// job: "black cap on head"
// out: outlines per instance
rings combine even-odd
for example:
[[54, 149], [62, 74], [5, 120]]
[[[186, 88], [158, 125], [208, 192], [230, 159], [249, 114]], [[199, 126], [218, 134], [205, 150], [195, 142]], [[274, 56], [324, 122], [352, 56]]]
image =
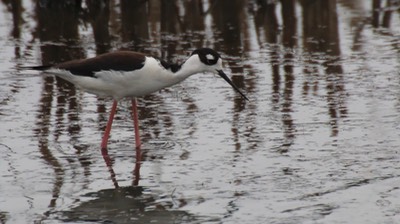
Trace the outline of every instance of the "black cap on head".
[[[192, 55], [196, 54], [199, 56], [200, 60], [200, 61], [206, 65], [210, 65], [211, 66], [216, 64], [221, 57], [220, 54], [213, 50], [209, 48], [200, 48], [193, 51]], [[237, 91], [244, 99], [249, 100], [239, 89], [228, 77], [222, 70], [218, 69], [216, 69], [216, 71], [220, 77], [221, 77]]]
[[202, 62], [207, 65], [215, 65], [220, 58], [221, 58], [220, 54], [213, 50], [209, 48], [200, 48], [193, 51], [192, 55], [197, 54]]

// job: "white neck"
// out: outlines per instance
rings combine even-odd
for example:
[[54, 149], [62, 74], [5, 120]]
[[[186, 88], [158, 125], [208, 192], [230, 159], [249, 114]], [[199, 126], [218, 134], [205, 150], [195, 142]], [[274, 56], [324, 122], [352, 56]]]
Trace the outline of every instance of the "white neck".
[[199, 73], [206, 71], [205, 67], [206, 66], [201, 63], [199, 58], [198, 55], [193, 55], [190, 57], [182, 64], [180, 69], [176, 72], [172, 74], [173, 78], [169, 81], [174, 82], [172, 85], [182, 81], [187, 78], [194, 74]]

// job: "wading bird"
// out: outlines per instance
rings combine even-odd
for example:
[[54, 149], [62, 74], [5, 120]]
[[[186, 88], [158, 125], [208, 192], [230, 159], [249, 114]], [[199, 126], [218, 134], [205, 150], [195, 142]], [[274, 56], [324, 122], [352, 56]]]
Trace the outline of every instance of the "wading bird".
[[193, 51], [190, 57], [181, 64], [170, 64], [160, 59], [137, 52], [127, 51], [119, 51], [102, 54], [92, 58], [75, 60], [69, 61], [54, 65], [44, 65], [40, 66], [24, 67], [26, 69], [39, 70], [45, 73], [54, 75], [70, 82], [88, 92], [101, 96], [113, 97], [114, 100], [105, 131], [101, 143], [101, 148], [106, 149], [114, 116], [116, 111], [118, 100], [127, 97], [132, 98], [132, 108], [135, 132], [136, 149], [140, 147], [139, 128], [137, 110], [137, 102], [136, 97], [144, 96], [181, 82], [192, 75], [205, 72], [216, 73], [232, 86], [244, 99], [249, 100], [233, 83], [222, 70], [222, 60], [220, 54], [209, 48], [201, 48]]

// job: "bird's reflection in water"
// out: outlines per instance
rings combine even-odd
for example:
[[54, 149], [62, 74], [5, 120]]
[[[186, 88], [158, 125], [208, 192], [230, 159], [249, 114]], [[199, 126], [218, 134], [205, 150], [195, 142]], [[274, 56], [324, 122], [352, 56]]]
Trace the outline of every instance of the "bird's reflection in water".
[[[108, 168], [110, 175], [112, 181], [114, 186], [116, 189], [119, 188], [119, 185], [116, 179], [116, 175], [113, 168], [113, 162], [108, 153], [108, 151], [106, 148], [102, 148], [101, 151], [102, 155], [106, 165]], [[140, 146], [136, 146], [136, 159], [134, 168], [133, 173], [133, 180], [132, 185], [134, 186], [138, 186], [140, 177], [140, 169], [142, 154], [141, 146], [139, 145]]]
[[106, 189], [86, 194], [82, 197], [87, 197], [92, 199], [81, 203], [80, 205], [62, 213], [62, 221], [74, 223], [79, 222], [120, 223], [190, 223], [195, 222], [196, 217], [184, 211], [174, 210], [167, 210], [172, 205], [164, 205], [156, 200], [157, 196], [146, 192], [146, 188], [139, 186], [129, 186], [110, 189]]
[[[106, 148], [102, 148], [101, 150], [103, 158], [109, 171], [111, 179], [114, 185], [115, 189], [118, 189], [119, 187], [119, 185], [116, 179], [116, 176], [113, 167], [113, 162], [110, 157]], [[139, 158], [140, 157], [135, 158], [138, 160]]]
[[86, 222], [115, 223], [149, 223], [153, 222], [160, 223], [187, 223], [196, 222], [197, 218], [188, 212], [176, 210], [170, 210], [173, 206], [173, 200], [164, 200], [161, 196], [156, 193], [152, 193], [151, 190], [139, 185], [141, 158], [141, 146], [136, 149], [136, 159], [133, 171], [133, 179], [132, 186], [128, 186], [120, 187], [117, 180], [113, 167], [113, 161], [109, 155], [107, 149], [101, 149], [103, 158], [108, 169], [114, 186], [112, 189], [105, 189], [85, 194], [81, 198], [83, 202], [67, 211], [63, 211], [59, 214], [62, 221], [67, 223]]

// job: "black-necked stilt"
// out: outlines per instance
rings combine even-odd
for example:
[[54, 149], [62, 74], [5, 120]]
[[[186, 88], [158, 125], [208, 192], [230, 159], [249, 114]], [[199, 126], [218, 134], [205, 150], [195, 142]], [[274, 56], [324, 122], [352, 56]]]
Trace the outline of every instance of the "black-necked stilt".
[[132, 107], [135, 130], [135, 135], [136, 147], [138, 148], [140, 144], [136, 97], [143, 96], [157, 91], [163, 88], [179, 83], [194, 74], [204, 72], [216, 73], [232, 86], [244, 99], [249, 100], [233, 83], [222, 70], [222, 60], [219, 54], [213, 50], [208, 48], [201, 48], [194, 51], [188, 59], [181, 64], [171, 64], [159, 59], [136, 52], [126, 51], [118, 51], [110, 53], [106, 53], [92, 58], [68, 61], [57, 65], [48, 65], [28, 67], [23, 67], [27, 69], [40, 70], [46, 73], [55, 75], [72, 83], [91, 93], [102, 96], [112, 96], [114, 100], [101, 145], [102, 149], [106, 149], [109, 136], [113, 120], [116, 110], [118, 100], [125, 97], [132, 97]]

